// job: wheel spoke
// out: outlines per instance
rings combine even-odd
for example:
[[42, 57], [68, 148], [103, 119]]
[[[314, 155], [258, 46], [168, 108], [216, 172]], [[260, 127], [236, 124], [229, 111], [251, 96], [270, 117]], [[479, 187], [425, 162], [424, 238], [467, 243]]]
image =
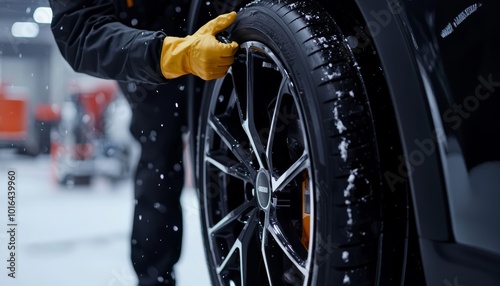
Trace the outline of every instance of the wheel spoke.
[[251, 159], [251, 155], [229, 131], [224, 125], [218, 117], [212, 115], [208, 123], [217, 134], [218, 134], [225, 144], [227, 146], [240, 162], [244, 163], [248, 170], [253, 169], [249, 163]]
[[247, 256], [249, 246], [252, 236], [257, 228], [258, 223], [257, 216], [257, 210], [253, 210], [250, 214], [248, 220], [234, 243], [228, 253], [227, 257], [225, 257], [220, 266], [217, 267], [216, 272], [220, 275], [224, 269], [228, 266], [229, 261], [233, 258], [233, 255], [239, 255], [240, 257], [241, 280], [243, 285], [245, 284], [247, 273], [247, 269], [248, 265], [245, 259]]
[[283, 252], [293, 264], [304, 276], [307, 275], [306, 263], [294, 249], [294, 248], [286, 236], [283, 232], [279, 222], [275, 220], [271, 220], [267, 227], [267, 230], [275, 240]]
[[263, 227], [261, 245], [261, 250], [264, 263], [264, 265], [268, 279], [269, 285], [272, 286], [273, 284], [272, 273], [270, 268], [271, 264], [267, 255], [266, 246], [267, 248], [268, 240], [268, 233], [267, 229], [269, 226], [269, 212], [266, 212], [265, 217], [265, 222]]
[[232, 76], [233, 92], [237, 106], [238, 110], [238, 117], [242, 125], [245, 119], [245, 114], [247, 97], [246, 74], [248, 69], [245, 63], [238, 60], [237, 59], [231, 68], [230, 68], [229, 72]]
[[281, 272], [277, 268], [281, 265], [282, 261], [279, 261], [279, 264], [277, 264], [277, 260], [281, 260], [280, 257], [275, 256], [276, 253], [272, 254], [269, 253], [272, 248], [269, 245], [270, 241], [269, 240], [269, 232], [268, 230], [270, 226], [270, 216], [268, 211], [265, 216], [266, 216], [264, 225], [262, 231], [261, 251], [265, 269], [266, 271], [269, 286], [276, 285], [281, 285]]
[[265, 168], [268, 166], [264, 164], [262, 157], [265, 153], [265, 149], [255, 125], [254, 121], [255, 111], [254, 96], [255, 66], [254, 56], [252, 50], [248, 50], [247, 55], [247, 96], [246, 115], [242, 125], [245, 132], [246, 133], [252, 148], [255, 151], [257, 160], [261, 168]]
[[208, 229], [209, 236], [210, 235], [216, 234], [218, 233], [236, 220], [239, 220], [247, 211], [249, 209], [255, 206], [255, 204], [254, 200], [252, 200], [244, 203], [236, 208], [230, 212], [225, 216], [216, 224], [212, 227]]
[[293, 179], [310, 165], [309, 156], [307, 152], [304, 152], [290, 167], [277, 178], [273, 177], [271, 180], [273, 193], [274, 192], [282, 191], [285, 186], [290, 183]]
[[269, 169], [273, 171], [272, 160], [269, 158], [272, 158], [272, 150], [274, 138], [278, 121], [280, 117], [280, 108], [283, 97], [285, 90], [288, 90], [288, 86], [290, 83], [288, 77], [283, 77], [280, 86], [273, 113], [271, 123], [269, 134], [269, 138], [267, 143], [266, 152], [266, 157], [268, 160]]
[[237, 162], [230, 158], [226, 155], [221, 152], [213, 152], [206, 155], [205, 161], [211, 164], [221, 171], [228, 175], [229, 175], [246, 182], [251, 182], [253, 177], [255, 176], [255, 170], [252, 168], [248, 169], [243, 163]]

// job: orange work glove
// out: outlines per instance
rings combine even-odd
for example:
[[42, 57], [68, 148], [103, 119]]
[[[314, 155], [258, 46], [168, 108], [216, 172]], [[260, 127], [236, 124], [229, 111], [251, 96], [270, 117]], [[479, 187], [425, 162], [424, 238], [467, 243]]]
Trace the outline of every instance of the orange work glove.
[[221, 15], [207, 23], [194, 34], [183, 38], [175, 37], [165, 37], [162, 47], [160, 62], [161, 71], [165, 78], [170, 79], [176, 78], [186, 74], [193, 74], [205, 80], [210, 80], [223, 77], [234, 60], [234, 55], [239, 45], [235, 41], [228, 44], [219, 42], [214, 36], [232, 24], [236, 18], [236, 12]]

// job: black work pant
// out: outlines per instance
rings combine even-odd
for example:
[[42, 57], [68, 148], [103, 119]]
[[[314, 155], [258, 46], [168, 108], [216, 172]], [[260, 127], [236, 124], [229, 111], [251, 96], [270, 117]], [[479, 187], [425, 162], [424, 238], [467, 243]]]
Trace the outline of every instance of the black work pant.
[[141, 146], [141, 153], [134, 177], [135, 206], [131, 239], [131, 255], [133, 266], [138, 277], [140, 286], [172, 285], [171, 274], [173, 267], [180, 257], [183, 227], [182, 222], [182, 209], [179, 201], [184, 181], [184, 172], [182, 159], [183, 149], [182, 134], [186, 128], [186, 81], [184, 77], [159, 86], [142, 86], [129, 83], [120, 84], [132, 108], [132, 120], [130, 128], [132, 134]]

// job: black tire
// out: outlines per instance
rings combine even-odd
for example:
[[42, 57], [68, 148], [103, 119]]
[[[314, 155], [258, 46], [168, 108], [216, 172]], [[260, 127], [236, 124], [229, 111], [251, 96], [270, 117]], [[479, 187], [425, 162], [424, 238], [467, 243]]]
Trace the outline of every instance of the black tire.
[[[197, 158], [197, 182], [200, 198], [204, 239], [211, 278], [214, 285], [375, 285], [380, 277], [382, 234], [382, 176], [374, 120], [366, 87], [354, 56], [337, 24], [328, 13], [312, 1], [277, 1], [263, 0], [257, 1], [241, 10], [230, 32], [231, 39], [241, 44], [235, 62], [225, 78], [209, 82], [206, 87], [201, 111]], [[305, 218], [309, 212], [311, 222], [308, 227]]]

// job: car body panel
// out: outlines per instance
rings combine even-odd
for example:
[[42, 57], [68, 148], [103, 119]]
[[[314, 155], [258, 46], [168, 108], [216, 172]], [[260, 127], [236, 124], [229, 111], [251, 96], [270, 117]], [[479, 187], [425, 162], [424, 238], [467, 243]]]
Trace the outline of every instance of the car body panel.
[[[380, 25], [378, 32], [373, 38], [386, 74], [397, 116], [408, 165], [411, 169], [409, 180], [411, 186], [420, 239], [420, 247], [427, 285], [496, 285], [500, 280], [500, 276], [495, 269], [500, 265], [500, 223], [495, 206], [500, 200], [496, 187], [499, 182], [500, 165], [498, 161], [498, 139], [496, 124], [499, 114], [496, 110], [500, 105], [498, 100], [499, 60], [494, 51], [500, 50], [498, 32], [490, 27], [498, 27], [498, 18], [493, 11], [499, 11], [497, 1], [446, 1], [370, 1], [358, 0], [358, 4], [366, 19]], [[390, 7], [398, 7], [399, 13], [393, 13], [396, 21], [381, 22], [381, 11], [391, 11]]]
[[[420, 191], [412, 193], [419, 235], [432, 240], [445, 241], [450, 240], [449, 219], [445, 187], [441, 171], [441, 159], [438, 152], [428, 152], [427, 156], [421, 149], [421, 141], [429, 139], [433, 139], [432, 135], [435, 128], [430, 115], [431, 111], [429, 106], [416, 59], [412, 50], [412, 43], [403, 29], [403, 23], [400, 18], [404, 11], [398, 10], [397, 12], [384, 1], [377, 1], [359, 0], [357, 2], [367, 23], [367, 27], [370, 31], [384, 70], [398, 120], [399, 131], [401, 135], [405, 161], [400, 166], [398, 174], [386, 174], [386, 178], [391, 181], [390, 185], [404, 183], [408, 179], [411, 189]], [[388, 15], [383, 19], [381, 15]]]
[[500, 220], [495, 219], [496, 205], [500, 200], [496, 187], [498, 183], [500, 152], [499, 147], [500, 129], [495, 126], [500, 119], [497, 110], [500, 106], [500, 57], [498, 53], [500, 46], [500, 33], [497, 28], [500, 24], [497, 14], [500, 9], [500, 3], [496, 1], [463, 1], [427, 1], [427, 5], [417, 9], [412, 1], [406, 1], [407, 11], [411, 11], [408, 21], [419, 46], [428, 45], [427, 52], [415, 49], [417, 55], [428, 60], [424, 66], [425, 72], [429, 74], [434, 88], [439, 96], [435, 96], [447, 141], [444, 165], [453, 234], [457, 242], [495, 252], [500, 255]]
[[[500, 221], [495, 219], [495, 202], [499, 201], [498, 193], [494, 189], [498, 182], [496, 174], [500, 173], [498, 142], [499, 129], [495, 127], [499, 114], [496, 110], [500, 105], [498, 87], [500, 83], [499, 57], [494, 51], [500, 49], [500, 33], [491, 27], [499, 26], [500, 22], [493, 11], [499, 11], [499, 3], [494, 1], [484, 1], [480, 3], [472, 1], [403, 1], [390, 6], [402, 7], [397, 15], [399, 26], [407, 43], [408, 55], [413, 56], [423, 89], [420, 97], [427, 99], [426, 109], [417, 110], [422, 116], [412, 115], [413, 119], [403, 118], [404, 106], [415, 108], [407, 93], [391, 91], [401, 124], [413, 120], [419, 125], [423, 125], [419, 117], [424, 116], [432, 119], [433, 131], [422, 138], [415, 134], [410, 135], [417, 146], [406, 144], [408, 165], [415, 168], [410, 179], [418, 174], [420, 168], [426, 168], [425, 162], [435, 157], [442, 183], [438, 190], [446, 190], [446, 196], [441, 198], [440, 191], [430, 194], [431, 190], [413, 185], [414, 195], [416, 199], [418, 218], [423, 218], [422, 212], [432, 214], [428, 221], [419, 223], [421, 237], [439, 240], [438, 235], [430, 235], [425, 225], [443, 226], [435, 213], [433, 203], [425, 207], [425, 201], [418, 207], [418, 198], [422, 197], [429, 203], [438, 200], [442, 205], [439, 210], [448, 212], [452, 234], [449, 239], [500, 254]], [[393, 33], [392, 40], [374, 37], [375, 42], [384, 42], [386, 46], [377, 46], [383, 63], [389, 61], [388, 57], [395, 57], [399, 65], [384, 67], [390, 85], [394, 85], [394, 76], [390, 74], [391, 69], [401, 71], [401, 53], [387, 56], [385, 60], [383, 55], [396, 38]], [[401, 127], [403, 133], [415, 133], [414, 127]], [[371, 9], [369, 15], [378, 15], [374, 20], [383, 19]], [[402, 82], [407, 85], [409, 77], [405, 77]], [[421, 167], [418, 163], [417, 158], [424, 162]], [[432, 176], [427, 169], [425, 176]], [[380, 30], [381, 35], [385, 33], [385, 28]], [[410, 65], [403, 65], [407, 70]]]

